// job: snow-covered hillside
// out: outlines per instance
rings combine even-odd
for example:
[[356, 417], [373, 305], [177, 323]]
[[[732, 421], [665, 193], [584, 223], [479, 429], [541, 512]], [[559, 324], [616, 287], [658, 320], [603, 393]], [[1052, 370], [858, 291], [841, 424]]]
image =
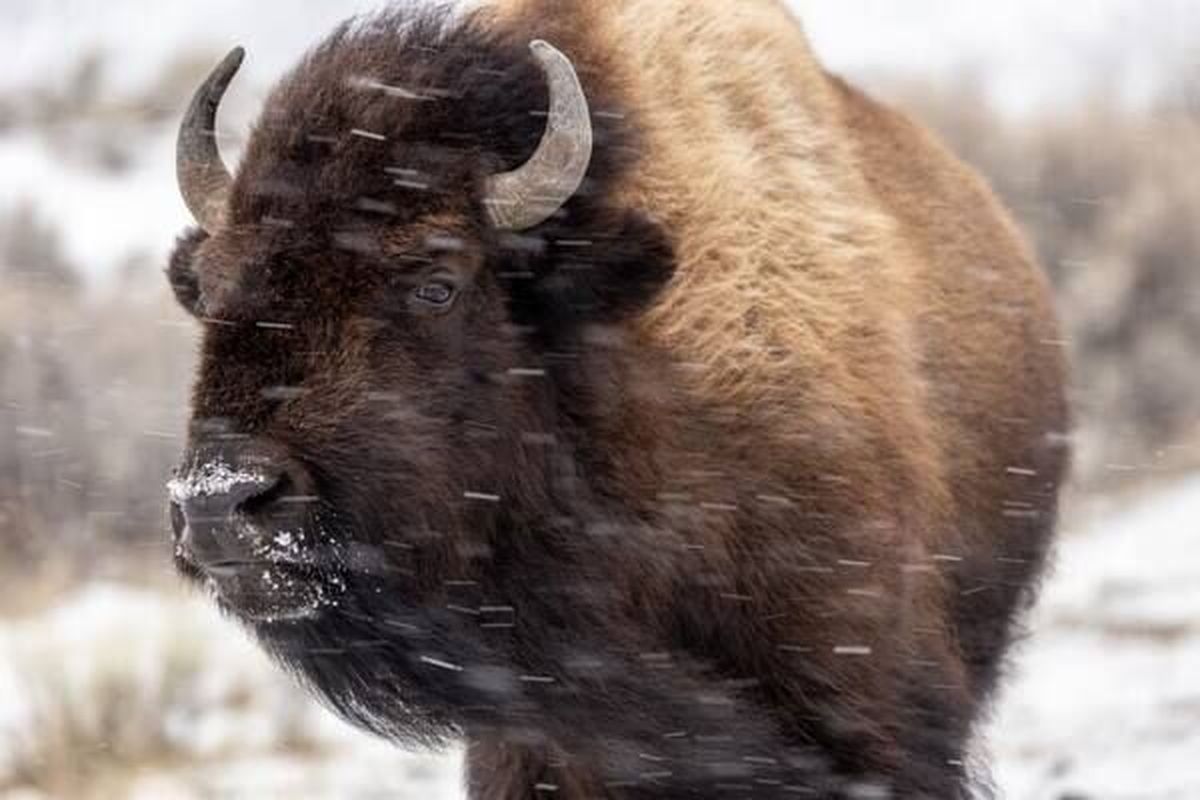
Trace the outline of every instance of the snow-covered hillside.
[[[21, 777], [90, 758], [101, 775], [102, 791], [87, 798], [347, 798], [386, 797], [437, 800], [459, 799], [458, 755], [402, 754], [343, 725], [298, 692], [235, 627], [197, 598], [168, 597], [108, 585], [89, 587], [42, 616], [0, 625], [0, 796]], [[1004, 796], [1014, 800], [1057, 798], [1179, 800], [1200, 797], [1200, 560], [1196, 547], [1200, 505], [1200, 477], [1143, 500], [1063, 539], [1057, 571], [1049, 583], [987, 739]], [[76, 797], [25, 793], [20, 798]], [[31, 752], [48, 762], [29, 765]]]

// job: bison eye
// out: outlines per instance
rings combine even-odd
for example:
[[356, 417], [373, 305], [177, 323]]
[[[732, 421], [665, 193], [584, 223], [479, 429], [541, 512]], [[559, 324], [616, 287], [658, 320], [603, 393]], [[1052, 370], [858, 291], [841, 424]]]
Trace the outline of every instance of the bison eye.
[[456, 297], [456, 287], [450, 282], [442, 280], [428, 282], [412, 291], [412, 299], [419, 306], [431, 310], [446, 310]]

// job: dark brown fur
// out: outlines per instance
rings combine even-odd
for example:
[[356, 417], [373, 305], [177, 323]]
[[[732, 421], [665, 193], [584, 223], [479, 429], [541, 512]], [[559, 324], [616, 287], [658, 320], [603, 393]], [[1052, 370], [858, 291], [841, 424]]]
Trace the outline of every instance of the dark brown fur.
[[[535, 798], [537, 784], [558, 786], [555, 798], [751, 796], [966, 798], [966, 743], [992, 692], [1018, 613], [1029, 600], [1047, 549], [1065, 457], [1062, 367], [1045, 286], [986, 188], [912, 124], [802, 62], [793, 81], [814, 88], [797, 118], [820, 117], [823, 133], [797, 142], [771, 119], [777, 111], [737, 69], [730, 100], [777, 168], [791, 158], [829, 184], [797, 187], [795, 200], [760, 201], [762, 219], [797, 215], [793, 233], [755, 243], [737, 201], [694, 188], [713, 163], [687, 161], [683, 138], [673, 151], [660, 108], [673, 98], [644, 94], [662, 65], [685, 55], [667, 42], [658, 66], [641, 71], [613, 36], [620, 23], [583, 3], [529, 3], [444, 28], [439, 14], [396, 11], [338, 30], [272, 93], [237, 176], [227, 229], [182, 238], [168, 271], [181, 302], [206, 323], [190, 451], [233, 440], [269, 441], [305, 467], [319, 499], [307, 522], [329, 542], [311, 579], [345, 584], [337, 605], [306, 621], [252, 624], [264, 647], [350, 720], [404, 743], [467, 738], [470, 793], [477, 800]], [[485, 176], [526, 160], [541, 135], [547, 90], [525, 44], [550, 38], [574, 60], [595, 114], [597, 152], [585, 187], [555, 219], [519, 236], [488, 229], [479, 198]], [[463, 288], [454, 310], [438, 318], [413, 311], [409, 291], [433, 268], [452, 271]], [[731, 36], [756, 13], [778, 29], [776, 4], [753, 0], [727, 28]], [[362, 79], [427, 95], [418, 102], [371, 88]], [[763, 280], [769, 288], [759, 306], [745, 299]], [[719, 21], [715, 3], [694, 11]]]

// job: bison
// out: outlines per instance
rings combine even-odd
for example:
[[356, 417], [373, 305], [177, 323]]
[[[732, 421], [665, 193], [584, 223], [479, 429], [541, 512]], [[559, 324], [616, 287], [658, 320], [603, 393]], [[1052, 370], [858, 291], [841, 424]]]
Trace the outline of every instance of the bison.
[[1067, 452], [1063, 346], [1046, 281], [989, 188], [922, 128], [821, 68], [792, 14], [776, 0], [500, 0], [468, 7], [405, 3], [345, 23], [307, 54], [270, 94], [235, 174], [224, 165], [212, 130], [220, 101], [244, 55], [234, 50], [199, 88], [178, 133], [178, 182], [198, 225], [180, 236], [167, 272], [180, 304], [203, 325], [187, 450], [169, 486], [177, 565], [313, 692], [356, 725], [403, 744], [464, 743], [472, 799], [697, 797], [964, 798], [983, 788], [971, 742], [1046, 559]]

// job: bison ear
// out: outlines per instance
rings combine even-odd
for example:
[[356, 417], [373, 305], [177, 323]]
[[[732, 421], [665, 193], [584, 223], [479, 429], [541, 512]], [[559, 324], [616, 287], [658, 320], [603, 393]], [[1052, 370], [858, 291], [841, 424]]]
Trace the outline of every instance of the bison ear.
[[663, 227], [643, 213], [631, 211], [618, 213], [605, 224], [590, 226], [591, 233], [559, 231], [547, 232], [530, 270], [511, 282], [517, 321], [546, 333], [560, 332], [588, 324], [614, 324], [628, 319], [650, 306], [673, 276], [675, 269], [674, 249]]
[[178, 239], [170, 257], [166, 274], [177, 301], [182, 308], [190, 314], [197, 316], [200, 312], [201, 291], [198, 278], [194, 266], [195, 253], [209, 236], [200, 228], [191, 228]]
[[640, 312], [651, 305], [674, 275], [676, 266], [674, 249], [663, 227], [640, 212], [627, 212], [619, 229], [612, 237], [592, 243], [594, 264], [589, 264], [586, 258], [579, 263], [583, 268], [575, 283], [582, 294], [580, 312], [592, 311], [594, 322], [616, 322]]

